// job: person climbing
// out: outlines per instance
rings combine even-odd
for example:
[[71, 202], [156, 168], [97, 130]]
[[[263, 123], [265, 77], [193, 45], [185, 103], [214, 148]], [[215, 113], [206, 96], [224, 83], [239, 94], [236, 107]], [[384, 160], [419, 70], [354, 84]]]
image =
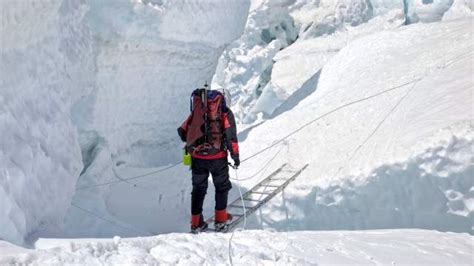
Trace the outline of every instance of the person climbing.
[[198, 233], [207, 229], [208, 225], [204, 220], [202, 212], [204, 199], [207, 192], [209, 174], [211, 174], [215, 188], [215, 218], [214, 227], [217, 232], [224, 231], [227, 226], [233, 217], [227, 211], [228, 193], [232, 187], [229, 177], [228, 151], [234, 163], [234, 168], [240, 165], [237, 133], [234, 115], [227, 105], [223, 93], [216, 90], [208, 90], [206, 85], [204, 88], [194, 90], [191, 96], [191, 112], [188, 117], [177, 130], [182, 141], [186, 142], [185, 149], [191, 156], [192, 183], [191, 212], [191, 233]]

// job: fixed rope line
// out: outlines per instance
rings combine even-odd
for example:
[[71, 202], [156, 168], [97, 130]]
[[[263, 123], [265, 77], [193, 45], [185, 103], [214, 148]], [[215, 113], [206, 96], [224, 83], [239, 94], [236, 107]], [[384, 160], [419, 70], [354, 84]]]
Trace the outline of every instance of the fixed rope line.
[[126, 227], [121, 225], [116, 222], [109, 220], [91, 211], [77, 205], [73, 203], [70, 205], [82, 211], [92, 217], [94, 217], [101, 220], [113, 225], [119, 228], [136, 233], [146, 235], [150, 235], [150, 233], [144, 231], [138, 230], [131, 228]]
[[352, 105], [361, 102], [377, 97], [381, 95], [389, 92], [403, 87], [418, 81], [423, 78], [419, 78], [414, 80], [413, 80], [397, 86], [387, 89], [375, 94], [345, 104], [331, 110], [311, 120], [290, 133], [274, 142], [267, 147], [253, 154], [246, 158], [241, 161], [242, 163], [264, 152], [285, 140], [313, 123], [335, 112]]
[[[423, 78], [418, 78], [416, 79], [397, 86], [395, 86], [377, 93], [345, 104], [331, 110], [311, 120], [285, 136], [277, 140], [270, 145], [242, 160], [241, 159], [241, 164], [272, 148], [315, 122], [329, 115], [342, 109], [352, 105], [358, 103], [374, 98], [389, 92], [406, 86], [419, 81]], [[183, 161], [179, 161], [174, 164], [159, 170], [154, 171], [140, 175], [135, 176], [128, 178], [120, 178], [122, 179], [88, 186], [84, 186], [77, 189], [77, 190], [81, 190], [104, 186], [141, 178], [147, 176], [158, 173], [163, 172], [167, 170], [175, 167], [179, 165]]]
[[354, 150], [351, 155], [346, 162], [346, 164], [342, 166], [337, 170], [336, 174], [331, 177], [329, 181], [333, 181], [335, 177], [339, 175], [339, 174], [345, 167], [349, 165], [359, 150], [371, 139], [387, 119], [398, 107], [402, 102], [410, 93], [416, 86], [418, 82], [419, 81], [416, 81], [411, 88], [410, 87], [407, 91], [396, 103], [382, 119], [376, 126], [372, 131]]
[[85, 186], [77, 188], [77, 190], [81, 190], [99, 187], [108, 185], [113, 184], [124, 182], [131, 180], [137, 179], [154, 174], [158, 173], [163, 172], [170, 169], [175, 167], [182, 163], [181, 162], [181, 161], [178, 162], [164, 168], [158, 170], [143, 174], [127, 178], [123, 178], [116, 180], [98, 184], [87, 186]]
[[[282, 150], [283, 148], [283, 146], [282, 145], [275, 154], [256, 172], [252, 175], [248, 177], [241, 179], [238, 180], [239, 181], [244, 181], [249, 180], [253, 178], [263, 171], [269, 166]], [[238, 179], [233, 178], [229, 178], [232, 180], [236, 180]]]
[[241, 190], [241, 186], [237, 171], [237, 167], [230, 166], [234, 169], [235, 177], [236, 181], [237, 179], [238, 184], [238, 188], [240, 196], [241, 202], [243, 208], [244, 222], [243, 227], [233, 231], [228, 243], [228, 258], [231, 265], [234, 265], [233, 262], [232, 258], [233, 254], [232, 246], [232, 242], [234, 235], [237, 230], [245, 230], [247, 222], [246, 207], [244, 202], [244, 198]]

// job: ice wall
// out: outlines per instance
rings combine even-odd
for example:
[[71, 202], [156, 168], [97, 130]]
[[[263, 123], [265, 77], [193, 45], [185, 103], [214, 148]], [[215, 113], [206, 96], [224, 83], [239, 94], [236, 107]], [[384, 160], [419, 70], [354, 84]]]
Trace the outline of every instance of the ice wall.
[[249, 1], [213, 1], [209, 0], [191, 1], [128, 1], [103, 0], [91, 2], [91, 10], [87, 16], [95, 37], [98, 53], [97, 90], [82, 102], [78, 109], [87, 119], [79, 120], [83, 146], [97, 146], [100, 138], [110, 150], [115, 163], [136, 166], [158, 166], [179, 160], [181, 143], [177, 137], [176, 130], [189, 111], [189, 96], [193, 89], [211, 80], [219, 56], [226, 45], [242, 33], [248, 13]]
[[90, 32], [83, 22], [83, 16], [87, 9], [84, 1], [71, 0], [55, 1], [31, 0], [14, 1], [6, 0], [0, 2], [1, 40], [0, 77], [0, 238], [22, 245], [26, 238], [34, 233], [58, 230], [73, 195], [76, 181], [82, 167], [81, 155], [76, 132], [70, 118], [70, 105], [90, 90], [94, 82], [94, 64], [92, 52]]
[[[85, 167], [78, 182], [78, 188], [73, 201], [75, 205], [80, 206], [118, 224], [130, 223], [129, 227], [146, 224], [146, 231], [157, 233], [175, 231], [184, 223], [188, 228], [187, 208], [181, 207], [182, 202], [175, 204], [164, 203], [158, 206], [156, 200], [162, 193], [154, 189], [154, 185], [143, 191], [141, 186], [137, 185], [138, 190], [121, 190], [122, 186], [103, 186], [86, 189], [81, 188], [128, 177], [141, 172], [140, 168], [154, 166], [160, 167], [180, 160], [182, 144], [175, 130], [189, 114], [189, 101], [192, 90], [211, 81], [219, 57], [226, 45], [241, 35], [247, 19], [250, 2], [245, 0], [224, 0], [162, 1], [154, 0], [130, 1], [103, 0], [90, 2], [91, 6], [86, 18], [91, 27], [97, 49], [97, 88], [74, 106], [74, 121], [78, 126]], [[73, 206], [66, 219], [66, 231], [71, 237], [114, 236], [119, 229]], [[168, 190], [168, 183], [189, 179], [187, 172], [165, 172], [157, 187]], [[137, 235], [135, 231], [125, 230], [124, 235]], [[152, 203], [154, 211], [143, 213], [147, 208]], [[136, 166], [138, 170], [128, 172]]]

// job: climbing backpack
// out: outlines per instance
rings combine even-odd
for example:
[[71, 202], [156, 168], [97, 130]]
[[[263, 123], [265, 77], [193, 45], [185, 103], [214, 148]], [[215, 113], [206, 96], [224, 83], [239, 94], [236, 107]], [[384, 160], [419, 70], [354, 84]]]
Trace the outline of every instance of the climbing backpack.
[[226, 111], [226, 105], [224, 96], [221, 92], [214, 90], [209, 90], [205, 88], [201, 88], [193, 91], [190, 102], [191, 118], [188, 122], [188, 130], [186, 136], [186, 148], [190, 154], [209, 155], [213, 155], [223, 150], [225, 146], [223, 142], [223, 128], [222, 113]]

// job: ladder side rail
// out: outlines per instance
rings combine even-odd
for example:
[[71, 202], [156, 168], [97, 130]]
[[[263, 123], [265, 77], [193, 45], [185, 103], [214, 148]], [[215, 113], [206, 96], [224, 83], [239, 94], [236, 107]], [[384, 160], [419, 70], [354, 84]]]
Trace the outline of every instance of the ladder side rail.
[[[250, 209], [248, 209], [246, 213], [246, 217], [252, 214], [257, 210], [264, 204], [268, 202], [270, 200], [277, 194], [281, 191], [292, 181], [299, 175], [300, 175], [303, 170], [305, 170], [308, 165], [307, 163], [304, 167], [299, 170], [292, 176], [279, 188], [274, 191], [263, 199], [256, 205]], [[229, 231], [234, 228], [243, 220], [243, 216], [240, 216], [239, 218], [232, 222], [230, 223], [228, 231]]]
[[[255, 186], [251, 189], [244, 193], [242, 196], [244, 199], [252, 193], [252, 190], [262, 183], [271, 178], [275, 176], [280, 172], [281, 172], [283, 168], [288, 164], [286, 163], [285, 163], [282, 165], [277, 169], [261, 181]], [[236, 199], [229, 204], [227, 205], [234, 205], [240, 201], [242, 200], [239, 198]], [[215, 217], [213, 216], [209, 218], [205, 221], [209, 224], [213, 221], [214, 221]]]
[[[245, 198], [252, 193], [253, 190], [258, 187], [267, 180], [272, 178], [272, 177], [276, 175], [280, 172], [282, 171], [282, 170], [287, 164], [285, 163], [261, 181], [256, 185], [242, 195], [243, 198]], [[239, 198], [238, 198], [229, 204], [230, 205], [231, 205], [240, 201], [242, 200]]]

